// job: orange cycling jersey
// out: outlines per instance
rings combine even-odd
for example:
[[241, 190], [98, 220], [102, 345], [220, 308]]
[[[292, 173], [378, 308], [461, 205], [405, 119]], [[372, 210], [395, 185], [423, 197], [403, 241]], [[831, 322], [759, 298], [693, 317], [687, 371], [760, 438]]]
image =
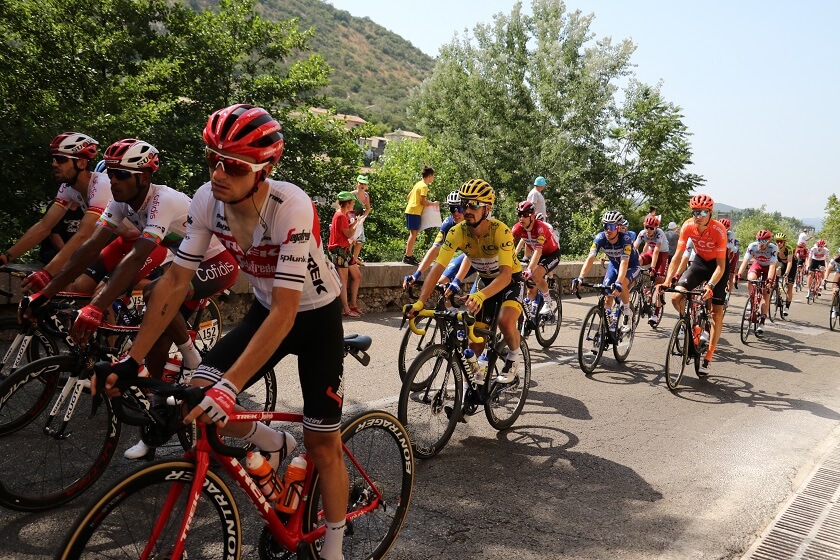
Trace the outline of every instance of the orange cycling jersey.
[[710, 220], [708, 226], [701, 235], [692, 217], [684, 222], [681, 228], [677, 248], [680, 251], [684, 251], [689, 238], [692, 240], [696, 255], [705, 261], [709, 261], [718, 258], [725, 258], [727, 246], [727, 235], [725, 227], [717, 220]]

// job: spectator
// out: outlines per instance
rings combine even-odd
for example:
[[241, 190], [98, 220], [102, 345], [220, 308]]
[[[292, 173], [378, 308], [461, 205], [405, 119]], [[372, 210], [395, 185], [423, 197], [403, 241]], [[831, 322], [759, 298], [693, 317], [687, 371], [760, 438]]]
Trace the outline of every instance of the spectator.
[[73, 235], [77, 231], [81, 221], [84, 216], [84, 212], [79, 208], [78, 204], [74, 202], [69, 205], [67, 212], [61, 220], [53, 227], [49, 236], [40, 243], [38, 261], [44, 264], [49, 263], [58, 253], [64, 245]]
[[799, 234], [798, 239], [798, 243], [805, 243], [807, 244], [812, 238], [813, 240], [813, 236], [808, 235], [809, 231], [809, 229], [807, 228], [803, 228], [801, 233]]
[[422, 213], [425, 206], [437, 205], [437, 203], [428, 200], [428, 187], [434, 180], [435, 176], [435, 172], [433, 168], [425, 166], [421, 172], [422, 179], [415, 184], [407, 197], [408, 201], [405, 211], [405, 216], [406, 226], [410, 233], [407, 242], [403, 262], [415, 266], [419, 265], [419, 261], [413, 255], [414, 247], [419, 231]]
[[363, 219], [367, 219], [371, 212], [370, 198], [367, 191], [369, 180], [366, 175], [360, 174], [356, 180], [356, 188], [352, 192], [356, 198], [352, 214], [354, 214], [356, 220], [363, 220], [356, 226], [355, 239], [352, 244], [352, 262], [361, 266], [365, 265], [359, 257], [362, 246], [366, 240], [365, 236]]
[[665, 231], [665, 236], [669, 246], [669, 259], [673, 257], [676, 250], [677, 242], [679, 238], [679, 232], [677, 231], [678, 225], [672, 221], [668, 225], [666, 233]]
[[546, 208], [546, 203], [542, 192], [546, 187], [547, 183], [545, 177], [540, 176], [535, 179], [533, 188], [532, 189], [527, 196], [527, 201], [530, 201], [535, 206], [537, 214], [542, 213], [548, 220], [548, 214]]
[[329, 258], [338, 270], [341, 281], [341, 298], [344, 317], [360, 317], [362, 314], [357, 304], [357, 297], [361, 276], [358, 264], [351, 264], [352, 254], [349, 238], [354, 235], [357, 222], [351, 223], [348, 215], [358, 201], [353, 193], [348, 191], [343, 191], [338, 194], [337, 199], [339, 207], [332, 219], [328, 246]]

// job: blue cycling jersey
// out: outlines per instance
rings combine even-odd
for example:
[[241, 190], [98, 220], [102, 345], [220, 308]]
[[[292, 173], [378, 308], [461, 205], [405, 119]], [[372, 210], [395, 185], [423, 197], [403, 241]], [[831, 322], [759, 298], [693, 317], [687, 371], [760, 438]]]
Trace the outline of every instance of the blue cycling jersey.
[[596, 235], [590, 248], [590, 255], [595, 256], [601, 249], [612, 264], [618, 266], [621, 260], [629, 259], [628, 267], [632, 269], [639, 266], [639, 255], [634, 247], [632, 237], [627, 233], [619, 233], [615, 243], [609, 242], [605, 232], [601, 231]]

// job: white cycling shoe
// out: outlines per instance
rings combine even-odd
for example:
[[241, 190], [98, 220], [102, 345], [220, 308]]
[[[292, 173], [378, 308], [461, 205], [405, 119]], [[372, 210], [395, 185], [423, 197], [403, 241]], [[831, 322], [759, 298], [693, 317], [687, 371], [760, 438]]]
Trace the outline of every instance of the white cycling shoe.
[[156, 448], [149, 446], [141, 440], [133, 446], [128, 449], [124, 452], [124, 457], [133, 460], [143, 459], [151, 454], [153, 456]]

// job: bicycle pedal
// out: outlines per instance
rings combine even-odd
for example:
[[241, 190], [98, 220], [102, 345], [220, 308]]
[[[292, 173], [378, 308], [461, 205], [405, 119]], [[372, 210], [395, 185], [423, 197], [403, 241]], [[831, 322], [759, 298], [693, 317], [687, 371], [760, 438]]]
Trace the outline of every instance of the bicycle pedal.
[[[447, 416], [447, 418], [451, 419], [452, 414], [454, 413], [454, 409], [450, 406], [444, 406], [444, 410]], [[459, 422], [467, 424], [467, 421], [465, 417], [464, 414], [460, 414], [462, 415], [459, 415]]]

